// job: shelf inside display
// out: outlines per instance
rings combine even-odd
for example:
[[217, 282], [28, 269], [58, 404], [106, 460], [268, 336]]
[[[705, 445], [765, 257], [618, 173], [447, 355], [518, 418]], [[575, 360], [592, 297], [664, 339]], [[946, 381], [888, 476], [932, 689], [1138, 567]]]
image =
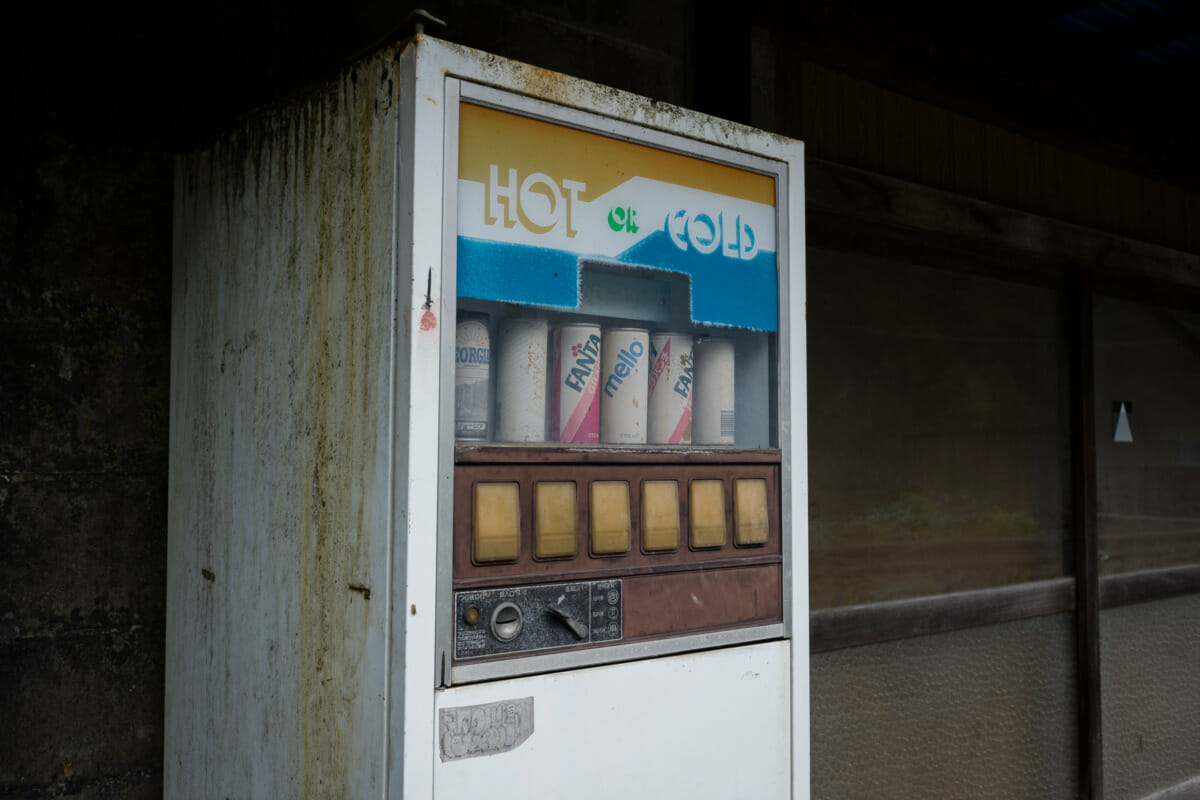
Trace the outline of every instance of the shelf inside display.
[[506, 444], [460, 443], [455, 445], [455, 462], [460, 464], [547, 463], [753, 463], [777, 464], [781, 462], [781, 451], [777, 448], [744, 448], [729, 446], [682, 445], [601, 445], [573, 446], [556, 443]]

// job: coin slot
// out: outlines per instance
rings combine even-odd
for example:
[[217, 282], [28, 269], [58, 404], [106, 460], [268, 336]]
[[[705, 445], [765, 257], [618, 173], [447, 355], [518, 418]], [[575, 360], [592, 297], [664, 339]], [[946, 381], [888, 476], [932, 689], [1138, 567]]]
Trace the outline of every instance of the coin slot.
[[515, 604], [511, 602], [504, 602], [496, 606], [492, 614], [490, 624], [491, 632], [496, 639], [502, 642], [509, 642], [516, 638], [522, 630], [524, 621], [521, 609]]

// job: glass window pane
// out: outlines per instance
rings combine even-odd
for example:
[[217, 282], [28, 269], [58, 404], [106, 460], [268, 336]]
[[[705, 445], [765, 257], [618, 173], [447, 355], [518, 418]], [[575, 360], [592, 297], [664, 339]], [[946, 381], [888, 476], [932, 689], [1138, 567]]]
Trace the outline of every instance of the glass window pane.
[[810, 250], [808, 266], [809, 424], [811, 603], [817, 608], [955, 591], [1057, 577], [1064, 574], [1070, 527], [1066, 357], [1059, 295], [1053, 289], [857, 256]]
[[1077, 798], [1078, 772], [1073, 614], [1061, 614], [815, 654], [811, 657], [811, 781], [813, 798], [886, 798], [890, 800], [929, 800], [933, 798]]
[[1200, 315], [1107, 298], [1096, 298], [1094, 316], [1094, 360], [1098, 535], [1101, 574], [1108, 574], [1200, 562]]
[[1200, 636], [1197, 632], [1197, 622], [1200, 618], [1200, 596], [1192, 595], [1104, 610], [1100, 615], [1100, 661], [1103, 668], [1101, 713], [1105, 799], [1140, 798], [1200, 774]]

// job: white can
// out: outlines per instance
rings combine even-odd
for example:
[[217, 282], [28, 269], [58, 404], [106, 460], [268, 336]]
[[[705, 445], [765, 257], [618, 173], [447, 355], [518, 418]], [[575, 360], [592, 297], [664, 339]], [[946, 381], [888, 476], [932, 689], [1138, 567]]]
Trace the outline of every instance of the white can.
[[692, 438], [693, 340], [691, 336], [675, 333], [654, 333], [650, 338], [649, 408], [648, 415], [648, 442], [656, 444], [691, 444]]
[[602, 369], [600, 379], [600, 436], [602, 442], [617, 444], [644, 444], [647, 440], [648, 377], [649, 371], [649, 338], [647, 329], [620, 328], [604, 331], [602, 343]]
[[597, 325], [577, 324], [560, 327], [554, 331], [553, 364], [553, 377], [550, 391], [551, 415], [551, 437], [553, 441], [573, 443], [597, 443], [599, 439], [601, 351], [601, 328]]
[[731, 445], [735, 443], [735, 352], [733, 343], [727, 339], [705, 338], [695, 342], [694, 349], [695, 386], [693, 401], [693, 441], [698, 444], [714, 444]]
[[546, 320], [533, 318], [510, 318], [501, 325], [497, 371], [497, 440], [513, 442], [545, 442], [546, 422], [547, 348], [549, 326]]
[[455, 367], [455, 437], [464, 440], [486, 440], [488, 436], [488, 426], [490, 402], [490, 362], [491, 350], [487, 316], [482, 314], [461, 313], [456, 328]]

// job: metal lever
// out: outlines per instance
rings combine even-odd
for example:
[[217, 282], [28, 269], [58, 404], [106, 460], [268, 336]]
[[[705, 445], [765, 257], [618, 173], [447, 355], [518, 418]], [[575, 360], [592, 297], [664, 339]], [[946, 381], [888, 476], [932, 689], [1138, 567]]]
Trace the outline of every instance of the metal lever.
[[552, 605], [548, 606], [547, 610], [565, 624], [576, 638], [582, 640], [586, 639], [588, 635], [588, 628], [582, 623], [560, 607]]

